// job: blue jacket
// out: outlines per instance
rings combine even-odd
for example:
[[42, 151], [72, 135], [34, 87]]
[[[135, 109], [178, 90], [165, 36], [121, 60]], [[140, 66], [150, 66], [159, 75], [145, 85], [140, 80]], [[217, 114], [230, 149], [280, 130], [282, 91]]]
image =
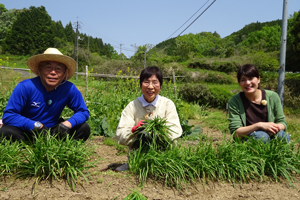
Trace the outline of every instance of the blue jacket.
[[[42, 84], [39, 76], [34, 78], [25, 80], [19, 83], [15, 88], [8, 102], [3, 114], [3, 124], [8, 125], [15, 126], [23, 130], [32, 130], [36, 121], [40, 122], [49, 128], [57, 124], [64, 107], [67, 106], [74, 111], [74, 115], [67, 120], [72, 124], [72, 128], [83, 123], [89, 119], [89, 112], [82, 96], [80, 92], [73, 83], [67, 81], [61, 85], [60, 85], [54, 90], [47, 92], [45, 88]], [[50, 99], [52, 104], [47, 103]]]

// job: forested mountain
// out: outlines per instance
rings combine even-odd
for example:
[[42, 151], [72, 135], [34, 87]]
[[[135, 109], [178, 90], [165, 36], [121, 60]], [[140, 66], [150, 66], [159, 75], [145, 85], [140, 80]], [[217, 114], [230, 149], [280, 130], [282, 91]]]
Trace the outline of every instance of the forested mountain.
[[[2, 47], [2, 51], [5, 53], [9, 53], [15, 55], [31, 55], [41, 53], [50, 46], [64, 49], [68, 55], [74, 56], [74, 43], [76, 34], [70, 21], [64, 28], [60, 20], [57, 22], [53, 21], [47, 12], [45, 7], [31, 7], [28, 9], [17, 10], [15, 9], [7, 10], [3, 4], [0, 4], [0, 43]], [[102, 39], [90, 37], [83, 33], [79, 33], [80, 40], [78, 41], [83, 48], [87, 48], [89, 42], [89, 51], [111, 58], [112, 54], [115, 53], [110, 44], [103, 43]]]
[[[190, 61], [190, 65], [193, 60], [201, 63], [203, 57], [208, 58], [216, 57], [221, 59], [225, 59], [234, 56], [246, 56], [250, 57], [253, 55], [257, 55], [264, 59], [263, 63], [255, 63], [262, 66], [266, 70], [273, 70], [278, 67], [278, 63], [281, 38], [281, 20], [273, 20], [275, 21], [261, 23], [259, 22], [249, 24], [240, 30], [222, 39], [218, 33], [204, 32], [194, 34], [190, 33], [179, 37], [170, 39], [157, 44], [154, 48], [149, 51], [153, 54], [157, 54], [157, 52], [169, 56], [163, 60], [170, 60], [179, 62]], [[295, 12], [294, 15], [289, 18], [288, 22], [287, 55], [287, 70], [294, 71], [300, 71], [299, 60], [300, 46], [299, 44], [300, 40], [300, 17], [299, 12]]]

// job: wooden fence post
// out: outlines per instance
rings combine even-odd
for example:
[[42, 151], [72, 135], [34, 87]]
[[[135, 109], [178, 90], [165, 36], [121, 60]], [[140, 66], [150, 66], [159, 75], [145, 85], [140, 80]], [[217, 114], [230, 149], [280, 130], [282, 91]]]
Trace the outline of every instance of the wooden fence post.
[[85, 72], [86, 78], [86, 93], [88, 89], [88, 66], [86, 66], [86, 74]]
[[176, 84], [175, 73], [173, 69], [173, 78], [174, 90], [175, 98], [177, 98], [176, 91]]

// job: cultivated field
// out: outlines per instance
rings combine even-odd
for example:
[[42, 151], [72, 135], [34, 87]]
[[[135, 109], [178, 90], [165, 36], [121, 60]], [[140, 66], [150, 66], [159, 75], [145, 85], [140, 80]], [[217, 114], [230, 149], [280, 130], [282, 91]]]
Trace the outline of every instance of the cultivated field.
[[[94, 152], [100, 159], [96, 167], [90, 169], [91, 176], [88, 183], [82, 180], [81, 184], [77, 183], [76, 192], [72, 191], [66, 181], [61, 181], [53, 180], [51, 185], [50, 181], [41, 181], [34, 190], [35, 178], [16, 179], [8, 177], [2, 178], [1, 183], [0, 199], [60, 199], [58, 200], [76, 199], [80, 200], [89, 199], [101, 200], [108, 199], [123, 199], [129, 194], [136, 190], [149, 199], [157, 200], [172, 199], [263, 199], [299, 199], [300, 195], [298, 190], [290, 186], [286, 179], [280, 182], [276, 182], [271, 179], [260, 182], [254, 180], [241, 185], [218, 181], [216, 182], [208, 181], [205, 186], [199, 182], [197, 186], [191, 185], [178, 191], [174, 188], [166, 186], [159, 181], [155, 182], [149, 179], [143, 187], [139, 187], [138, 176], [130, 173], [129, 171], [123, 172], [115, 172], [112, 168], [105, 171], [98, 171], [108, 165], [114, 163], [126, 163], [128, 154], [118, 155], [118, 150], [113, 146], [104, 145], [104, 137], [100, 136], [94, 136], [88, 140], [87, 145], [95, 146]], [[215, 130], [206, 128], [202, 128], [202, 133], [213, 137], [215, 145], [223, 140], [223, 134]], [[196, 141], [185, 141], [190, 145], [197, 145]], [[300, 189], [300, 183], [296, 182], [293, 184]]]

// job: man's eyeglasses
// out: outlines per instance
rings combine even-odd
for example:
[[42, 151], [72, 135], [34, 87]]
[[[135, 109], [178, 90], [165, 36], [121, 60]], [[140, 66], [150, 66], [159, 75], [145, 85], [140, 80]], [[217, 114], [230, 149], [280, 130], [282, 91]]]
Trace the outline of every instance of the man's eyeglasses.
[[46, 64], [43, 68], [48, 72], [52, 72], [53, 70], [57, 73], [61, 73], [66, 71], [66, 67], [58, 65], [54, 67], [50, 64]]

